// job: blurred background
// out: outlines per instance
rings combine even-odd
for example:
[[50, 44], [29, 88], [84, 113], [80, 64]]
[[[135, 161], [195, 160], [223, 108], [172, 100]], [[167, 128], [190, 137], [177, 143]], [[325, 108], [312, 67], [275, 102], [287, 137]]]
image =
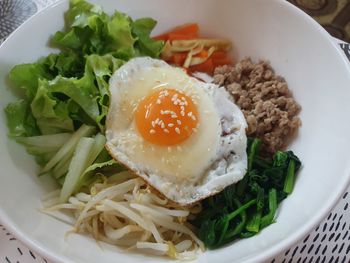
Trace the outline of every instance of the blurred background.
[[315, 19], [332, 35], [347, 42], [350, 42], [350, 0], [287, 0], [297, 6], [307, 13]]

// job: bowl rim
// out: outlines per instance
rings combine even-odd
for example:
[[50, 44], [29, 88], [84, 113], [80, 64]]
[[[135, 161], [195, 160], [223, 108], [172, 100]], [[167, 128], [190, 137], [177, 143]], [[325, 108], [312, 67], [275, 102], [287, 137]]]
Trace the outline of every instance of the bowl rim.
[[[329, 196], [328, 200], [318, 212], [311, 217], [311, 219], [295, 232], [290, 235], [277, 244], [260, 253], [255, 255], [251, 258], [245, 260], [244, 262], [262, 262], [270, 259], [277, 255], [287, 248], [291, 247], [300, 241], [305, 235], [313, 230], [315, 226], [320, 223], [337, 203], [343, 195], [350, 183], [350, 166], [347, 171], [343, 171], [346, 176], [338, 187], [333, 193], [337, 193]], [[42, 243], [32, 240], [29, 235], [24, 234], [14, 222], [13, 223], [4, 210], [0, 206], [0, 219], [5, 228], [11, 232], [20, 241], [37, 252], [40, 256], [53, 262], [74, 262], [64, 255], [44, 247]], [[292, 10], [299, 16], [303, 16], [315, 28], [334, 49], [336, 49], [337, 55], [347, 69], [348, 74], [350, 77], [350, 64], [343, 52], [334, 40], [332, 36], [319, 24], [315, 20], [300, 9], [287, 1], [273, 0], [283, 6]], [[20, 29], [25, 25], [29, 23], [48, 10], [69, 1], [67, 0], [58, 0], [58, 1], [44, 8], [30, 17], [12, 32], [0, 45], [0, 49], [7, 44]]]

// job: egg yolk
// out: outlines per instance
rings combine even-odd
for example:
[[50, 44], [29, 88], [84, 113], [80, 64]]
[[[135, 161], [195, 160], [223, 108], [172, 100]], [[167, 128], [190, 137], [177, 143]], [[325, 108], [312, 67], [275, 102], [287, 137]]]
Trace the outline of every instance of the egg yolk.
[[178, 144], [189, 138], [196, 130], [198, 123], [198, 113], [196, 105], [190, 97], [179, 91], [174, 89], [162, 89], [154, 92], [142, 99], [137, 108], [135, 114], [135, 118], [137, 129], [145, 140], [157, 145], [169, 146]]

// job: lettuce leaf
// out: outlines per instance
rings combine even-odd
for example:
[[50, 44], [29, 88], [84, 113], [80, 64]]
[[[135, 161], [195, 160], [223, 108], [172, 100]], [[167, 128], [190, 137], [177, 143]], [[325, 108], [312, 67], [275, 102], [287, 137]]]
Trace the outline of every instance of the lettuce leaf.
[[12, 84], [15, 88], [23, 89], [28, 99], [33, 99], [35, 95], [37, 90], [38, 84], [40, 78], [50, 79], [53, 76], [47, 71], [45, 69], [41, 63], [34, 63], [30, 64], [23, 64], [17, 65], [10, 71], [9, 75], [9, 79]]
[[125, 60], [127, 60], [135, 56], [145, 56], [158, 57], [164, 45], [163, 41], [157, 41], [150, 38], [150, 34], [152, 30], [156, 25], [156, 21], [150, 18], [142, 18], [134, 21], [127, 15], [116, 10], [113, 15], [109, 16], [98, 7], [81, 0], [75, 0], [70, 2], [70, 9], [66, 13], [65, 17], [66, 21], [66, 30], [56, 32], [52, 40], [53, 43], [61, 48], [72, 50], [75, 52], [85, 54], [96, 54], [103, 55], [111, 52], [115, 57]]
[[74, 129], [72, 120], [69, 117], [68, 107], [66, 102], [55, 99], [49, 89], [49, 84], [47, 80], [39, 80], [38, 89], [36, 95], [31, 104], [32, 113], [36, 120], [38, 126], [42, 134], [51, 134], [65, 132], [73, 131]]
[[9, 136], [14, 137], [25, 137], [39, 135], [40, 131], [36, 123], [35, 119], [30, 110], [30, 106], [28, 102], [24, 100], [18, 100], [18, 101], [11, 103], [5, 108], [5, 112], [7, 120], [7, 124], [9, 131]]
[[111, 16], [104, 12], [99, 6], [91, 4], [83, 0], [71, 0], [69, 9], [65, 14], [65, 27], [63, 31], [56, 32], [51, 39], [52, 44], [61, 49], [59, 53], [51, 54], [33, 63], [16, 65], [8, 75], [13, 88], [22, 90], [24, 94], [24, 100], [10, 104], [5, 110], [8, 120], [9, 132], [10, 136], [29, 136], [74, 131], [83, 124], [98, 126], [100, 131], [104, 132], [105, 120], [110, 101], [108, 81], [111, 76], [123, 63], [136, 56], [145, 56], [158, 57], [164, 45], [163, 41], [155, 41], [150, 36], [151, 32], [156, 25], [156, 21], [151, 18], [141, 18], [134, 21], [126, 14], [116, 11]]
[[[37, 80], [36, 84], [30, 83], [26, 85], [35, 92], [30, 105], [33, 127], [36, 123], [40, 130], [41, 134], [50, 134], [73, 131], [75, 126], [79, 126], [84, 123], [90, 125], [97, 125], [103, 132], [105, 117], [108, 111], [109, 101], [109, 91], [108, 80], [114, 71], [120, 67], [124, 62], [114, 57], [110, 54], [102, 56], [94, 54], [86, 57], [85, 71], [81, 78], [73, 77], [68, 78], [60, 75], [51, 80], [42, 78]], [[57, 61], [61, 58], [58, 56], [51, 55], [41, 62], [52, 71], [60, 71]], [[23, 104], [20, 108], [18, 104], [16, 110], [17, 111], [21, 110], [22, 116], [25, 112], [29, 108], [25, 108]], [[25, 131], [13, 133], [12, 135], [17, 136], [27, 136]], [[11, 119], [11, 127], [14, 127], [13, 121]], [[11, 111], [9, 114], [14, 110], [12, 105]], [[21, 126], [19, 122], [17, 129]], [[81, 124], [76, 124], [78, 120]], [[30, 94], [29, 98], [33, 97]], [[19, 121], [19, 118], [14, 119]]]
[[154, 19], [150, 18], [140, 18], [142, 19], [135, 20], [132, 24], [132, 30], [133, 34], [137, 37], [138, 40], [135, 45], [136, 46], [139, 53], [138, 55], [144, 56], [159, 57], [160, 54], [164, 45], [164, 41], [155, 41], [151, 38], [150, 37], [151, 31], [153, 30], [157, 23]]
[[18, 65], [13, 68], [9, 75], [10, 80], [15, 88], [24, 89], [32, 114], [41, 134], [50, 134], [74, 130], [82, 124], [95, 125], [103, 132], [110, 99], [108, 81], [112, 74], [126, 61], [135, 56], [147, 56], [158, 57], [164, 45], [163, 41], [156, 41], [149, 37], [151, 32], [156, 25], [156, 21], [150, 18], [142, 18], [134, 21], [127, 15], [117, 11], [111, 16], [102, 11], [100, 7], [81, 0], [70, 0], [70, 8], [65, 14], [66, 25], [64, 30], [55, 33], [51, 40], [62, 51], [57, 54], [51, 54], [39, 60], [35, 63]]
[[108, 80], [112, 76], [113, 72], [119, 68], [125, 61], [118, 59], [109, 54], [102, 56], [95, 55], [91, 55], [87, 58], [86, 65], [86, 69], [85, 74], [89, 74], [93, 75], [96, 81], [99, 94], [97, 97], [97, 102], [99, 106], [100, 111], [98, 115], [95, 120], [101, 131], [104, 131], [105, 118], [107, 114], [110, 101], [110, 97]]
[[131, 28], [131, 18], [126, 15], [116, 11], [107, 24], [107, 35], [110, 40], [108, 44], [107, 50], [111, 51], [114, 50], [117, 57], [118, 57], [118, 54], [122, 54], [128, 57], [126, 58], [131, 58], [135, 55], [134, 44], [136, 40], [132, 35]]
[[39, 61], [47, 72], [49, 72], [53, 77], [59, 75], [66, 77], [79, 77], [83, 76], [84, 72], [85, 62], [85, 58], [76, 53], [72, 52], [62, 52], [58, 54], [51, 54], [45, 58], [44, 58]]
[[[116, 11], [110, 16], [99, 7], [82, 0], [71, 0], [69, 9], [65, 14], [65, 28], [53, 34], [50, 41], [51, 46], [58, 48], [59, 51], [39, 59], [37, 62], [18, 65], [13, 68], [9, 74], [11, 87], [22, 92], [22, 99], [11, 103], [5, 108], [5, 112], [10, 136], [17, 138], [37, 136], [48, 136], [52, 138], [61, 133], [75, 133], [83, 127], [89, 126], [93, 131], [86, 136], [92, 136], [100, 131], [103, 136], [105, 129], [105, 121], [110, 102], [109, 79], [116, 70], [131, 58], [138, 56], [149, 56], [158, 58], [163, 47], [163, 41], [153, 40], [150, 36], [151, 32], [156, 25], [156, 21], [150, 18], [143, 18], [134, 20], [124, 13]], [[89, 168], [79, 184], [79, 188], [93, 181], [98, 173], [103, 170], [104, 174], [109, 174], [109, 170], [122, 169], [120, 165], [113, 162], [106, 150], [102, 150], [96, 160], [89, 162]], [[56, 148], [49, 147], [41, 148], [31, 146], [26, 148], [41, 165], [46, 167], [56, 153]], [[45, 174], [52, 174], [61, 185], [65, 184], [66, 174], [65, 161], [53, 172], [52, 167], [46, 169]], [[75, 150], [76, 144], [71, 150]]]
[[49, 82], [51, 93], [60, 93], [65, 95], [77, 104], [95, 124], [99, 127], [101, 131], [104, 131], [104, 121], [108, 110], [109, 102], [109, 88], [107, 79], [109, 79], [113, 72], [123, 64], [123, 61], [115, 58], [110, 54], [102, 56], [91, 55], [86, 58], [85, 72], [83, 77], [79, 79], [73, 78], [65, 78], [60, 76]]

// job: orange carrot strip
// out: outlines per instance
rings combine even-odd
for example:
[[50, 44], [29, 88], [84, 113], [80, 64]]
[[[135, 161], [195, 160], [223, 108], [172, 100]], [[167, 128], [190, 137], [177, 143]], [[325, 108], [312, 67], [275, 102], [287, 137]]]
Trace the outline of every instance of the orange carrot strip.
[[176, 65], [181, 66], [183, 65], [185, 61], [188, 54], [187, 52], [180, 52], [182, 53], [177, 53], [173, 54], [171, 61]]
[[183, 25], [175, 28], [168, 33], [171, 33], [185, 35], [194, 35], [198, 36], [199, 28], [198, 24], [196, 23], [189, 23], [184, 25]]
[[195, 71], [211, 74], [213, 73], [213, 70], [214, 68], [212, 59], [208, 58], [210, 59], [207, 60], [203, 63], [197, 65], [191, 66], [189, 67], [189, 71], [192, 72], [197, 72]]
[[180, 36], [184, 37], [185, 36], [189, 36], [192, 38], [187, 38], [185, 39], [190, 39], [197, 38], [198, 36], [199, 27], [197, 23], [189, 23], [175, 28], [166, 33], [165, 33], [152, 38], [156, 40], [165, 40], [163, 41], [172, 40], [182, 40], [185, 38], [177, 39], [170, 39], [170, 36], [176, 37]]
[[153, 37], [154, 40], [160, 40], [167, 41], [169, 37], [169, 35], [170, 34], [166, 33], [164, 34], [163, 34]]
[[222, 59], [227, 58], [227, 53], [223, 51], [217, 51], [213, 52], [213, 53], [211, 57], [214, 59]]
[[187, 34], [187, 35], [175, 33], [169, 33], [168, 36], [168, 40], [172, 41], [175, 40], [189, 40], [194, 39], [198, 37], [196, 34]]
[[232, 59], [225, 57], [227, 58], [217, 59], [212, 58], [214, 59], [212, 59], [214, 68], [218, 66], [227, 65], [232, 65], [233, 63]]
[[200, 52], [200, 53], [195, 56], [195, 57], [199, 57], [204, 58], [208, 57], [208, 51], [204, 49]]

